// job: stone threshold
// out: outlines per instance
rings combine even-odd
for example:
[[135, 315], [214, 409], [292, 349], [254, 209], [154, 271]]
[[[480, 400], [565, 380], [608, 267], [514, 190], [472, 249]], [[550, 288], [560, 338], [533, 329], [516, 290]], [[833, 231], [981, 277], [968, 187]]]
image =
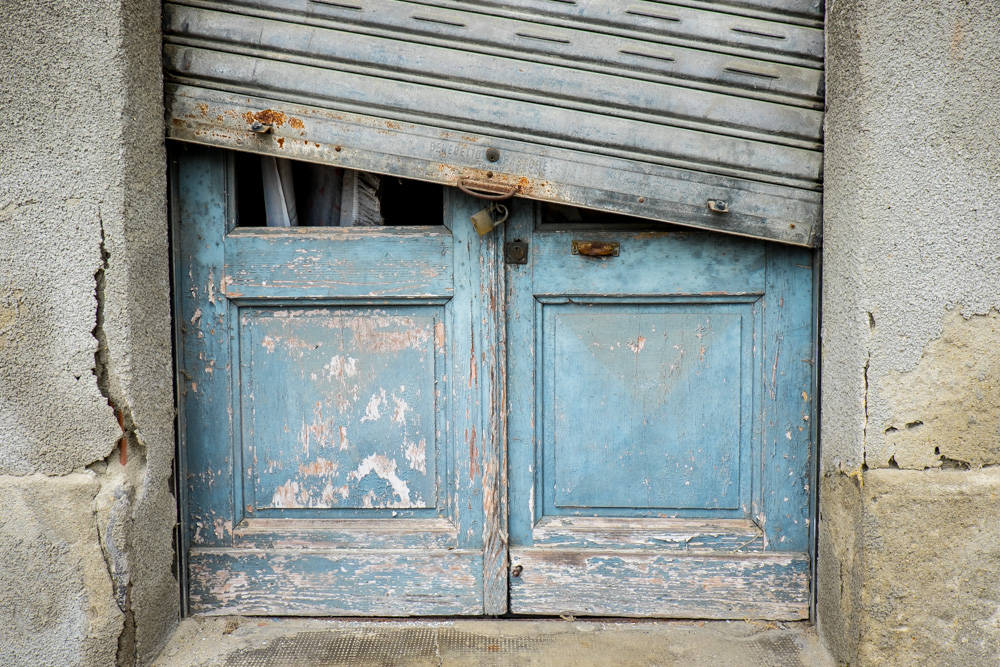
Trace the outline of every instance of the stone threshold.
[[184, 619], [153, 667], [316, 667], [332, 665], [373, 666], [487, 666], [606, 667], [611, 665], [741, 667], [834, 667], [835, 663], [823, 648], [813, 625], [806, 623], [780, 623], [760, 621], [687, 621], [536, 619], [347, 620], [201, 616]]

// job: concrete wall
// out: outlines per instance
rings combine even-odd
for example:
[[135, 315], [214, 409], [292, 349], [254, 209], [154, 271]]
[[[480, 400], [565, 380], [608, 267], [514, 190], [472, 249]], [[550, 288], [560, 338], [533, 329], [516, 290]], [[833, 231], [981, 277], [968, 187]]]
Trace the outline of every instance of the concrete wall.
[[994, 204], [1000, 172], [1000, 114], [996, 98], [1000, 85], [1000, 3], [964, 0], [829, 0], [828, 5], [828, 105], [826, 149], [819, 586], [819, 623], [840, 661], [854, 665], [990, 665], [1000, 657], [1000, 501], [994, 466], [1000, 462], [1000, 216]]
[[0, 662], [17, 665], [100, 665], [148, 663], [161, 647], [179, 615], [177, 585], [173, 572], [172, 530], [177, 516], [171, 489], [173, 415], [160, 50], [158, 0], [38, 0], [6, 3], [0, 15], [0, 138], [0, 405], [0, 587]]

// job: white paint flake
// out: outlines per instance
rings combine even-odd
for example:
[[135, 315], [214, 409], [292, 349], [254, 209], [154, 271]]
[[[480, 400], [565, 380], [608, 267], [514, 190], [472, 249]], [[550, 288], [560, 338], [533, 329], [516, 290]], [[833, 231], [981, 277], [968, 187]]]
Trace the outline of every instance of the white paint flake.
[[647, 339], [640, 335], [637, 339], [636, 343], [628, 342], [627, 344], [629, 348], [633, 353], [637, 355], [643, 350], [645, 343]]
[[360, 422], [371, 421], [378, 421], [381, 417], [380, 407], [386, 403], [386, 394], [384, 389], [380, 388], [379, 394], [372, 394], [366, 407], [365, 413]]
[[272, 507], [281, 508], [295, 508], [308, 506], [308, 495], [303, 489], [300, 493], [300, 487], [297, 481], [289, 480], [286, 483], [278, 487], [273, 495], [272, 502]]
[[[389, 504], [388, 507], [401, 508], [415, 507], [410, 498], [410, 491], [406, 482], [397, 475], [397, 465], [395, 460], [391, 460], [385, 456], [377, 454], [371, 454], [362, 461], [357, 470], [349, 473], [348, 478], [355, 479], [359, 481], [372, 472], [389, 484], [393, 492], [401, 500]], [[370, 499], [366, 498], [362, 499], [367, 503]], [[365, 506], [375, 506], [366, 504]]]
[[262, 346], [267, 350], [268, 354], [272, 354], [274, 351], [276, 343], [276, 340], [269, 335], [264, 337], [262, 341]]
[[408, 463], [411, 469], [416, 470], [423, 474], [426, 474], [426, 439], [421, 439], [419, 443], [407, 443], [404, 453]]
[[392, 421], [405, 426], [406, 422], [406, 411], [411, 408], [406, 402], [406, 401], [398, 397], [393, 393], [391, 397], [395, 405], [394, 413], [392, 417]]
[[326, 373], [326, 378], [331, 381], [338, 379], [343, 381], [347, 378], [357, 375], [357, 359], [340, 355], [334, 355], [328, 364], [322, 368]]

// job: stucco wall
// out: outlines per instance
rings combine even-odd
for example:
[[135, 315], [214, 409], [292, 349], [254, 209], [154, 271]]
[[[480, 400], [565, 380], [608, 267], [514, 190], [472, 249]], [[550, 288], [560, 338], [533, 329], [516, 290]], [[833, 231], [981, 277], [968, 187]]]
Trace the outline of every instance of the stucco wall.
[[[4, 147], [0, 154], [0, 504], [0, 549], [5, 561], [0, 578], [0, 609], [6, 610], [0, 641], [0, 654], [17, 665], [96, 665], [148, 663], [177, 621], [178, 587], [172, 573], [172, 532], [176, 514], [171, 485], [173, 422], [159, 24], [158, 0], [41, 0], [6, 3], [0, 15], [0, 136]], [[119, 414], [125, 426], [126, 464], [121, 464]]]
[[[993, 205], [1000, 171], [1000, 113], [996, 102], [1000, 88], [1000, 4], [993, 2], [910, 0], [831, 0], [828, 4], [828, 29], [825, 222], [822, 346], [821, 497], [819, 584], [819, 623], [841, 660], [855, 664], [987, 664], [1000, 644], [1000, 626], [977, 618], [989, 607], [1000, 610], [1000, 601], [957, 577], [946, 587], [941, 580], [958, 567], [1000, 585], [999, 573], [981, 564], [995, 558], [1000, 520], [1000, 503], [992, 476], [977, 470], [1000, 462], [1000, 216]], [[902, 544], [911, 544], [906, 560], [894, 558]], [[966, 521], [971, 510], [984, 521]]]

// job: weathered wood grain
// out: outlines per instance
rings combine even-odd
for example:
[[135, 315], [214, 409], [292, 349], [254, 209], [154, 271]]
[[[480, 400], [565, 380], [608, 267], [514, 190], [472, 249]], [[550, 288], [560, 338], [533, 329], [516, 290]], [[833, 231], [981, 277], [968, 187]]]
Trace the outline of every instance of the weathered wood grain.
[[[652, 295], [740, 295], [763, 294], [765, 286], [766, 244], [721, 235], [685, 232], [638, 232], [611, 228], [597, 229], [588, 225], [559, 225], [542, 225], [532, 239], [533, 289], [537, 295], [581, 294]], [[594, 258], [571, 254], [572, 240], [620, 243], [620, 256]]]
[[196, 613], [263, 615], [360, 616], [462, 615], [483, 613], [481, 590], [482, 554], [478, 551], [450, 550], [440, 551], [411, 549], [402, 551], [344, 550], [196, 550], [190, 553], [190, 609]]
[[451, 296], [453, 292], [452, 239], [445, 228], [424, 228], [357, 229], [351, 228], [239, 229], [226, 237], [225, 290], [227, 296], [243, 300], [258, 299], [350, 298], [389, 299]]
[[816, 417], [814, 389], [816, 353], [814, 347], [813, 276], [812, 253], [807, 250], [775, 246], [768, 248], [767, 290], [763, 303], [764, 329], [763, 345], [764, 367], [763, 390], [763, 442], [762, 475], [763, 491], [758, 520], [764, 530], [769, 550], [807, 550], [812, 543], [810, 538], [815, 494], [813, 424]]
[[759, 618], [775, 620], [800, 620], [808, 618], [810, 593], [808, 580], [809, 560], [806, 554], [759, 555], [703, 554], [683, 556], [626, 550], [559, 551], [547, 549], [511, 548], [512, 567], [520, 574], [511, 577], [511, 611], [515, 613], [684, 618]]
[[177, 328], [177, 376], [182, 485], [185, 489], [181, 510], [186, 537], [190, 545], [229, 545], [234, 521], [232, 499], [234, 465], [231, 445], [236, 427], [233, 409], [233, 370], [230, 330], [235, 324], [233, 314], [223, 292], [222, 271], [224, 248], [221, 241], [234, 217], [231, 199], [225, 194], [232, 191], [232, 177], [224, 151], [194, 147], [175, 153], [175, 206], [172, 212], [175, 271], [175, 320]]
[[660, 551], [683, 552], [713, 550], [720, 552], [759, 552], [764, 550], [763, 532], [754, 522], [744, 519], [724, 519], [706, 520], [611, 517], [546, 517], [537, 522], [533, 531], [533, 546], [540, 548], [566, 549], [572, 547], [584, 549], [596, 548], [611, 549], [644, 549], [654, 548]]
[[339, 519], [333, 522], [325, 519], [259, 519], [249, 518], [237, 525], [233, 532], [233, 543], [236, 547], [254, 549], [312, 549], [335, 548], [366, 549], [403, 549], [415, 546], [440, 549], [453, 548], [457, 545], [457, 526], [449, 519], [398, 519], [375, 521], [368, 519]]

